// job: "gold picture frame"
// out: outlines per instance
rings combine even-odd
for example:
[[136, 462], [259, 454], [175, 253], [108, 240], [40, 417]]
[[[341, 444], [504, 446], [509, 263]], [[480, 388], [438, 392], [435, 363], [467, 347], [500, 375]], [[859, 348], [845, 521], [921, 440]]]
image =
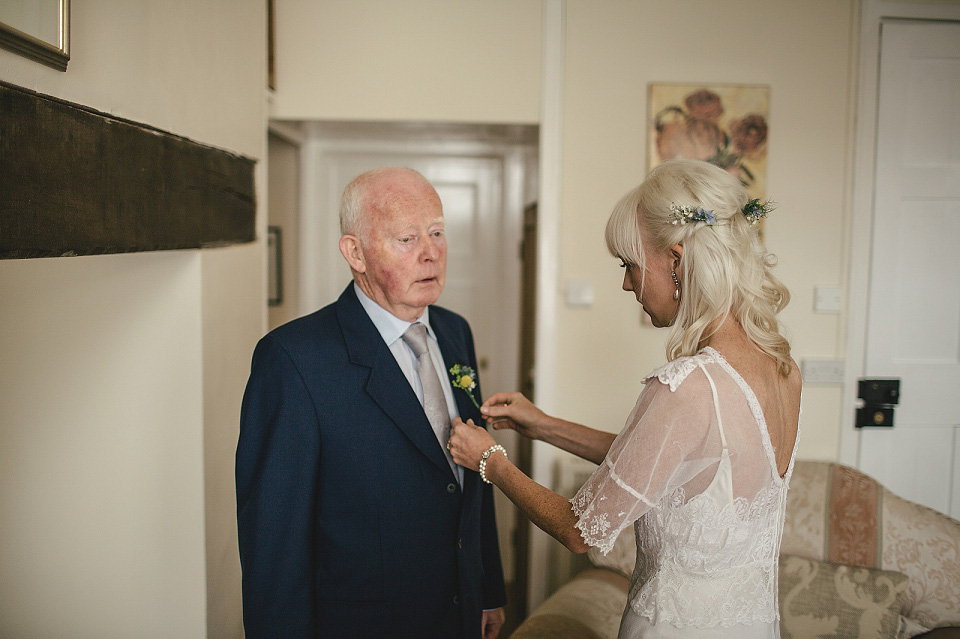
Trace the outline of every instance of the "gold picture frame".
[[651, 83], [649, 87], [648, 170], [669, 159], [680, 157], [704, 160], [720, 166], [738, 177], [752, 198], [765, 198], [770, 91], [768, 86], [752, 85]]
[[0, 47], [4, 48], [61, 71], [65, 71], [70, 57], [69, 50], [70, 0], [6, 0], [0, 4]]

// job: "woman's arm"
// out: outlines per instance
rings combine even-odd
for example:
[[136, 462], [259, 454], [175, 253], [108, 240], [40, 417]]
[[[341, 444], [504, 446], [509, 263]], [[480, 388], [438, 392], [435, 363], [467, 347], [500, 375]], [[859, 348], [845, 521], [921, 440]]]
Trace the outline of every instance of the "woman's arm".
[[547, 415], [520, 393], [498, 393], [489, 397], [480, 408], [488, 423], [496, 430], [504, 428], [512, 428], [522, 435], [532, 439], [539, 439], [573, 454], [598, 464], [602, 462], [617, 435], [591, 428], [586, 426]]
[[[499, 451], [495, 451], [487, 458], [484, 470], [485, 478], [494, 484], [536, 525], [562, 543], [570, 550], [577, 553], [584, 553], [591, 547], [585, 543], [576, 525], [578, 520], [566, 498], [540, 485], [522, 472]], [[458, 418], [453, 423], [449, 447], [456, 463], [468, 469], [478, 469], [482, 453], [497, 443], [484, 428], [476, 427], [470, 419], [466, 424]]]

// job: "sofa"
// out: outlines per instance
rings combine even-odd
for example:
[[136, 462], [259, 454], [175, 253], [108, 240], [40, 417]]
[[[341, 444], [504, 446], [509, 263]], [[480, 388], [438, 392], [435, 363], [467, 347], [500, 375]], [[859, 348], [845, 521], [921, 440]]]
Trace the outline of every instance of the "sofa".
[[[869, 476], [842, 464], [797, 460], [791, 482], [781, 549], [779, 590], [782, 638], [789, 639], [840, 637], [865, 638], [960, 637], [960, 521], [894, 495]], [[591, 564], [539, 605], [511, 635], [511, 639], [616, 639], [636, 556], [634, 530], [630, 526], [621, 533], [611, 552], [605, 556], [594, 548], [588, 554]]]

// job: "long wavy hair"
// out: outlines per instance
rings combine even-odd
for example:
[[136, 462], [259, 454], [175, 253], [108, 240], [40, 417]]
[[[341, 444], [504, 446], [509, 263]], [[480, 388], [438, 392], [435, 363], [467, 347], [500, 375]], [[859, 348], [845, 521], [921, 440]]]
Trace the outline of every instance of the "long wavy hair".
[[[791, 370], [790, 345], [781, 332], [777, 315], [790, 301], [788, 289], [770, 272], [777, 259], [761, 245], [757, 228], [748, 222], [741, 210], [750, 198], [739, 181], [728, 172], [706, 162], [695, 160], [672, 160], [655, 167], [640, 185], [626, 194], [615, 207], [607, 223], [605, 237], [608, 249], [614, 256], [640, 268], [642, 289], [645, 270], [642, 239], [646, 239], [650, 250], [664, 251], [679, 243], [684, 249], [677, 275], [681, 281], [679, 307], [666, 342], [667, 360], [696, 353], [702, 343], [731, 315], [739, 322], [748, 337], [763, 351], [776, 360], [779, 373], [786, 377]], [[703, 222], [676, 224], [670, 209], [671, 204], [691, 206], [713, 212], [716, 221], [710, 225]]]

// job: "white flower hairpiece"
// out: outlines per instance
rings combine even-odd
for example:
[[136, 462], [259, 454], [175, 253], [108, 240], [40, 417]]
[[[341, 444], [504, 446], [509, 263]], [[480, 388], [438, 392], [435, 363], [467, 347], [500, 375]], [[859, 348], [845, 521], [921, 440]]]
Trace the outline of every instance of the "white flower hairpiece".
[[[672, 203], [670, 207], [671, 214], [674, 219], [671, 223], [676, 225], [701, 222], [709, 226], [716, 224], [716, 218], [713, 211], [687, 205], [679, 205]], [[773, 202], [769, 200], [762, 202], [757, 198], [750, 200], [741, 208], [741, 212], [749, 224], [754, 225], [765, 217], [775, 206]]]
[[713, 225], [716, 220], [712, 210], [708, 211], [698, 207], [693, 207], [686, 205], [679, 205], [672, 203], [670, 207], [671, 214], [675, 218], [671, 223], [675, 225], [679, 224], [681, 225], [698, 222], [702, 222], [708, 225]]

